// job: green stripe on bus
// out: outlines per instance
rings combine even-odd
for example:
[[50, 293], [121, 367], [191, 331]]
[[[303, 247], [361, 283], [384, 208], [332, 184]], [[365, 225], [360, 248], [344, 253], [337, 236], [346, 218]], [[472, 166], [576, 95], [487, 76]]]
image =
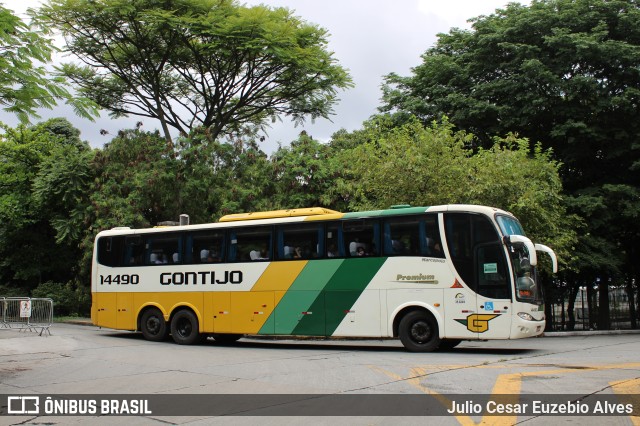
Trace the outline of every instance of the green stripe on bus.
[[349, 259], [344, 261], [333, 275], [324, 288], [318, 295], [313, 303], [309, 308], [307, 314], [302, 316], [298, 324], [290, 334], [297, 335], [332, 335], [340, 323], [351, 309], [356, 301], [386, 260], [383, 256], [379, 258], [371, 258]]
[[[344, 261], [341, 259], [335, 259], [331, 260], [310, 261], [297, 277], [275, 308], [266, 322], [259, 332], [259, 334], [271, 334], [270, 329], [276, 334], [292, 334], [294, 330], [304, 316], [310, 315], [314, 315], [310, 308], [321, 292]], [[324, 325], [323, 330], [321, 334], [324, 334]], [[320, 315], [319, 311], [316, 315]]]
[[419, 214], [425, 213], [429, 207], [406, 207], [402, 208], [370, 211], [354, 212], [345, 213], [342, 219], [353, 219], [360, 218], [394, 216], [400, 215]]

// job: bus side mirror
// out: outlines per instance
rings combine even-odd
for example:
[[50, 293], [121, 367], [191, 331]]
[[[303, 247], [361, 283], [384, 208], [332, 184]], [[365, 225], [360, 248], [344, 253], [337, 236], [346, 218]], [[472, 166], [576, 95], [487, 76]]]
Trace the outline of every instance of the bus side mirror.
[[531, 240], [526, 237], [519, 235], [510, 235], [504, 237], [504, 243], [508, 246], [515, 243], [520, 243], [524, 244], [527, 249], [529, 256], [529, 266], [537, 266], [537, 258], [536, 249], [534, 245]]
[[535, 244], [535, 249], [538, 251], [544, 252], [548, 254], [551, 258], [552, 264], [552, 269], [553, 273], [557, 273], [558, 269], [558, 264], [556, 255], [554, 251], [550, 248], [544, 245], [540, 244]]

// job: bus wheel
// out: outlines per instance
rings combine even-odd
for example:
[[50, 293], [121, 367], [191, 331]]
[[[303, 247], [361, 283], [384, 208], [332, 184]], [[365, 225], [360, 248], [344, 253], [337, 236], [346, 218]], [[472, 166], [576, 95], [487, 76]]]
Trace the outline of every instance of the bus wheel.
[[200, 341], [200, 337], [198, 320], [194, 313], [189, 310], [184, 309], [175, 313], [171, 321], [171, 334], [174, 341], [179, 344], [186, 345], [192, 344]]
[[460, 344], [462, 340], [454, 339], [442, 339], [441, 341], [438, 349], [443, 350], [449, 350], [454, 348]]
[[231, 343], [235, 342], [244, 336], [241, 334], [213, 334], [213, 338], [214, 338], [216, 342], [223, 343]]
[[399, 337], [406, 349], [412, 352], [429, 352], [437, 349], [440, 343], [439, 333], [437, 323], [433, 316], [423, 311], [412, 311], [405, 315], [400, 322], [399, 327]]
[[163, 341], [168, 335], [168, 328], [161, 311], [156, 308], [150, 308], [144, 312], [141, 318], [140, 325], [141, 331], [145, 339], [152, 341]]

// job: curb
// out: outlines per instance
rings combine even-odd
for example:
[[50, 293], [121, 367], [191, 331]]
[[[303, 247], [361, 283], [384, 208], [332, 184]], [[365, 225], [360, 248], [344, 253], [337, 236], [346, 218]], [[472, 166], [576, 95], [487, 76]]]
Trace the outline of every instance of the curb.
[[[67, 319], [69, 320], [65, 320], [58, 322], [60, 323], [77, 325], [88, 326], [93, 326], [93, 322], [89, 319]], [[54, 321], [54, 325], [56, 323], [55, 319]]]
[[578, 336], [583, 336], [606, 335], [627, 335], [640, 334], [640, 330], [590, 330], [588, 331], [570, 331], [550, 332], [546, 332], [542, 335], [545, 337], [555, 337]]

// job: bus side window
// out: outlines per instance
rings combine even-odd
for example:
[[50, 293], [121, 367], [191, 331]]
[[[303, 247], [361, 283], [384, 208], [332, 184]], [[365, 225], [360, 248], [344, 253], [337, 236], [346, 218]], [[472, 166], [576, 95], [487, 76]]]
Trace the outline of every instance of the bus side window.
[[239, 229], [231, 232], [229, 251], [229, 261], [263, 261], [272, 259], [272, 231], [271, 227], [255, 227], [257, 228]]
[[193, 233], [190, 237], [191, 245], [189, 253], [191, 258], [187, 261], [190, 263], [218, 263], [224, 261], [223, 256], [225, 249], [225, 244], [224, 231], [217, 231], [215, 232], [203, 232]]
[[125, 259], [124, 266], [137, 266], [143, 264], [143, 259], [145, 248], [144, 241], [140, 235], [134, 235], [132, 236], [127, 236], [125, 242]]
[[412, 256], [419, 255], [419, 250], [420, 220], [416, 217], [403, 217], [399, 218], [389, 218], [384, 221], [384, 255], [397, 256], [401, 255], [408, 256]]
[[343, 222], [343, 237], [345, 250], [347, 257], [357, 257], [378, 256], [380, 253], [379, 249], [380, 233], [380, 225], [378, 220], [367, 220], [362, 219], [358, 220], [348, 221]]
[[437, 215], [431, 214], [432, 215], [427, 215], [421, 223], [421, 230], [424, 225], [424, 240], [423, 238], [424, 245], [421, 249], [421, 253], [429, 257], [444, 258], [444, 250], [443, 252], [440, 233], [438, 225]]
[[278, 227], [277, 236], [277, 258], [281, 260], [315, 259], [321, 257], [324, 252], [324, 227], [320, 224], [293, 224], [291, 225], [283, 225]]
[[175, 233], [159, 234], [151, 234], [147, 236], [145, 247], [145, 265], [160, 265], [176, 263], [182, 263], [181, 248], [181, 234], [173, 232]]

